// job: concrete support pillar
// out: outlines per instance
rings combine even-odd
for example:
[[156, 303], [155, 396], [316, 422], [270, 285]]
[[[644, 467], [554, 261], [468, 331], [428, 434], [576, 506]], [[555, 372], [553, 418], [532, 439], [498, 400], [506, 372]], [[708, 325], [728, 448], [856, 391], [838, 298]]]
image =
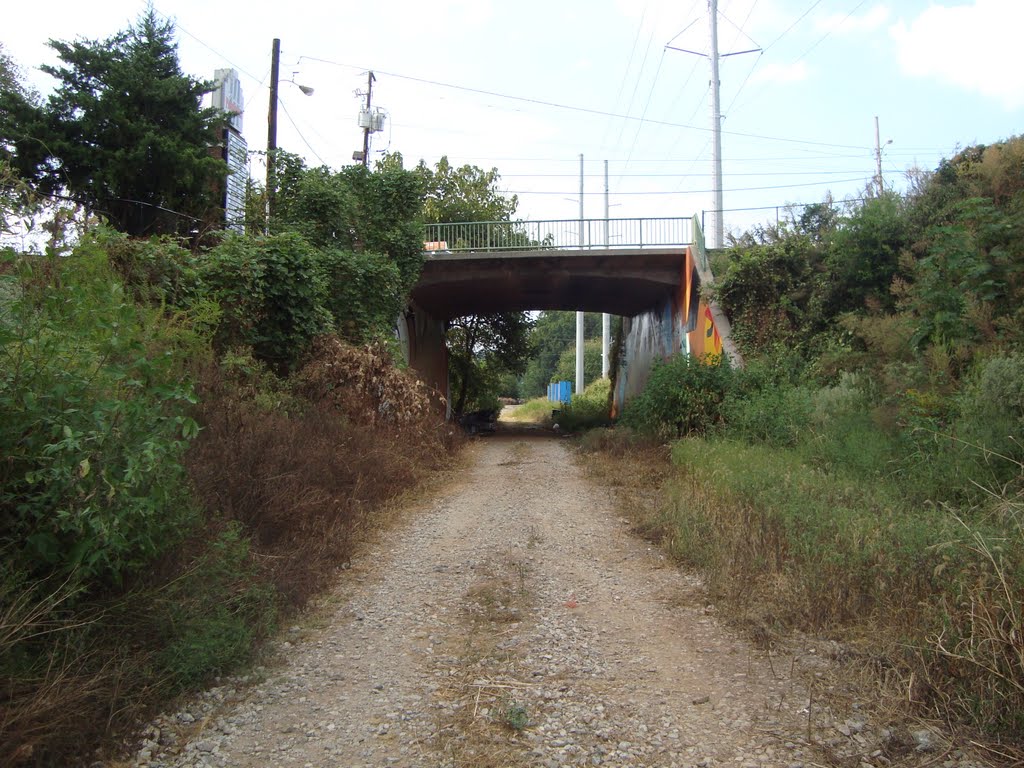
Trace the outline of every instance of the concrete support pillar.
[[417, 374], [418, 378], [444, 398], [446, 415], [450, 418], [451, 410], [448, 371], [448, 359], [445, 335], [446, 323], [438, 320], [416, 307], [412, 307], [404, 316], [406, 334], [402, 333], [400, 323], [400, 335], [404, 351], [407, 343], [407, 363]]

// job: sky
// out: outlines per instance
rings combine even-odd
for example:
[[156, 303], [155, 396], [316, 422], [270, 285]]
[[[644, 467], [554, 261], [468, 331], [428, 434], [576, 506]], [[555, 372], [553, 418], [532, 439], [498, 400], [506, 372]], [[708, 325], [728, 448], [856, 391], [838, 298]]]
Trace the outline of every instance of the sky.
[[[216, 68], [238, 70], [246, 103], [244, 131], [250, 150], [250, 174], [264, 177], [272, 40], [281, 39], [278, 145], [313, 164], [341, 168], [363, 144], [357, 118], [371, 69], [374, 73], [372, 104], [386, 114], [384, 130], [372, 136], [371, 156], [400, 151], [407, 167], [440, 159], [498, 169], [501, 191], [519, 197], [518, 217], [533, 220], [578, 218], [580, 154], [584, 156], [584, 217], [604, 217], [604, 160], [609, 168], [609, 217], [699, 216], [709, 225], [712, 193], [709, 0], [406, 0], [261, 2], [154, 0], [155, 11], [176, 23], [182, 70], [200, 79], [212, 79]], [[752, 226], [784, 219], [801, 204], [860, 198], [875, 176], [875, 117], [886, 187], [905, 190], [908, 169], [931, 170], [962, 147], [998, 141], [1024, 132], [1023, 0], [718, 0], [724, 222], [726, 233], [739, 234]], [[5, 9], [0, 42], [44, 96], [54, 84], [37, 66], [57, 61], [46, 40], [104, 39], [131, 24], [146, 8], [144, 0], [51, 0], [41, 6], [20, 2]], [[307, 97], [297, 85], [314, 88]]]

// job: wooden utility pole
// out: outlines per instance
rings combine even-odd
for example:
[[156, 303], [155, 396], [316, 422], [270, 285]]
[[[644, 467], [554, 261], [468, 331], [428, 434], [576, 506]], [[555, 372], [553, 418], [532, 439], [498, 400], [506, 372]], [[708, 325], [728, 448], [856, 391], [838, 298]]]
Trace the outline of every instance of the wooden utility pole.
[[280, 49], [280, 39], [273, 39], [269, 106], [268, 113], [267, 171], [266, 187], [267, 203], [267, 231], [269, 235], [270, 222], [273, 212], [276, 193], [276, 161], [277, 139], [277, 116], [279, 81]]
[[369, 153], [370, 135], [372, 127], [371, 105], [372, 99], [372, 86], [375, 79], [373, 71], [368, 72], [368, 85], [365, 108], [367, 116], [367, 124], [364, 128], [363, 157], [362, 159], [364, 167], [368, 167]]
[[875, 144], [876, 166], [876, 179], [877, 192], [880, 198], [884, 191], [881, 156], [881, 149], [879, 125], [879, 118], [875, 115]]

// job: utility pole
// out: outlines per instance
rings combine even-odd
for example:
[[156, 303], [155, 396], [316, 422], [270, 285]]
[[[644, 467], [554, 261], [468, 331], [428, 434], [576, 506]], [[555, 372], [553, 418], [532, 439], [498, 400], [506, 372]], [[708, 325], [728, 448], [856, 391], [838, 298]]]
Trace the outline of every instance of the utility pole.
[[879, 118], [875, 115], [875, 144], [876, 166], [876, 184], [879, 197], [881, 197], [884, 191], [881, 158], [881, 149], [879, 125]]
[[[584, 389], [584, 357], [585, 313], [577, 310], [576, 317], [576, 394], [582, 393]], [[579, 244], [581, 251], [585, 246], [584, 223], [584, 154], [579, 154], [580, 166], [579, 215]]]
[[672, 38], [664, 48], [708, 58], [711, 72], [709, 85], [711, 96], [710, 102], [712, 141], [713, 208], [710, 212], [713, 217], [709, 230], [710, 238], [709, 243], [711, 248], [721, 248], [724, 240], [724, 229], [723, 216], [724, 212], [722, 170], [722, 151], [719, 60], [726, 57], [750, 53], [764, 53], [760, 47], [751, 49], [720, 54], [718, 44], [718, 0], [708, 0], [710, 50], [708, 54], [671, 45], [674, 40], [685, 32], [692, 24]]
[[[609, 379], [610, 361], [610, 317], [609, 313], [602, 313], [602, 378]], [[606, 248], [610, 248], [609, 225], [609, 209], [610, 211], [608, 161], [604, 159], [604, 239]]]
[[270, 92], [268, 115], [267, 172], [266, 186], [267, 190], [267, 221], [266, 228], [269, 235], [270, 221], [273, 214], [276, 194], [276, 161], [277, 139], [277, 119], [280, 55], [280, 39], [274, 38], [272, 46], [272, 54]]
[[711, 80], [710, 84], [711, 94], [711, 114], [713, 137], [712, 157], [714, 200], [713, 222], [711, 244], [711, 248], [721, 248], [724, 239], [723, 210], [724, 206], [723, 199], [720, 92], [719, 57], [717, 20], [718, 16], [717, 0], [708, 0], [710, 27], [710, 60]]
[[[364, 129], [363, 154], [362, 160], [364, 167], [368, 167], [370, 135], [372, 126], [370, 119]], [[365, 107], [368, 118], [371, 114], [372, 84], [376, 80], [372, 69], [368, 74], [368, 87], [366, 95], [366, 103]]]

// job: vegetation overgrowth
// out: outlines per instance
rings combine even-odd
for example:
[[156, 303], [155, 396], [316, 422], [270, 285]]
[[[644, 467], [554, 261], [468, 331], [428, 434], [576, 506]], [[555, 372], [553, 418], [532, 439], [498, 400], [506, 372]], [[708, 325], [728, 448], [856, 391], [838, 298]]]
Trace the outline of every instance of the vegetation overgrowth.
[[[982, 733], [1004, 753], [1021, 755], [1024, 720], [1024, 300], [1024, 138], [965, 150], [929, 174], [918, 175], [905, 196], [888, 192], [842, 212], [828, 201], [779, 226], [747, 233], [715, 257], [718, 299], [728, 314], [748, 367], [736, 371], [719, 359], [673, 359], [655, 367], [645, 391], [627, 405], [621, 423], [660, 440], [673, 440], [671, 499], [641, 525], [681, 560], [703, 571], [712, 597], [763, 637], [794, 628], [821, 631], [846, 640], [919, 710]], [[614, 450], [617, 439], [599, 431], [587, 444]]]
[[598, 378], [580, 393], [573, 395], [569, 403], [563, 405], [556, 419], [560, 429], [573, 432], [611, 425], [611, 386], [609, 380]]
[[307, 325], [296, 321], [296, 306], [266, 302], [257, 278], [245, 298], [224, 298], [225, 274], [275, 275], [279, 295], [303, 280], [314, 283], [325, 270], [310, 247], [292, 235], [227, 240], [196, 256], [171, 243], [131, 240], [101, 229], [84, 233], [74, 247], [50, 256], [5, 254], [0, 265], [0, 501], [0, 672], [3, 680], [0, 761], [6, 765], [52, 765], [88, 761], [99, 740], [129, 726], [141, 711], [244, 664], [275, 625], [327, 585], [376, 511], [444, 465], [458, 441], [440, 417], [439, 403], [409, 373], [398, 369], [387, 345], [354, 346], [332, 331], [331, 315], [310, 296], [306, 317], [320, 319]]
[[[223, 231], [224, 213], [213, 196], [226, 168], [208, 152], [226, 117], [197, 104], [209, 86], [184, 76], [177, 67], [172, 25], [159, 23], [150, 8], [130, 30], [101, 43], [54, 44], [65, 65], [62, 90], [46, 104], [21, 85], [16, 67], [0, 53], [0, 231], [20, 238], [23, 249], [0, 249], [0, 765], [90, 765], [114, 736], [128, 734], [141, 715], [248, 662], [275, 627], [328, 585], [366, 529], [377, 525], [383, 508], [445, 465], [458, 444], [457, 433], [443, 421], [443, 403], [403, 369], [393, 329], [421, 267], [424, 174], [405, 170], [396, 155], [374, 168], [307, 168], [300, 159], [279, 151], [275, 209], [269, 217], [266, 190], [250, 183], [245, 234]], [[166, 114], [157, 124], [134, 118], [131, 110], [157, 89], [174, 100], [152, 108]], [[124, 171], [132, 151], [154, 150], [139, 176]], [[118, 128], [146, 133], [130, 143], [106, 141]], [[86, 76], [97, 98], [84, 101], [73, 86]], [[182, 177], [197, 187], [158, 183]], [[43, 143], [44, 128], [61, 134]]]

